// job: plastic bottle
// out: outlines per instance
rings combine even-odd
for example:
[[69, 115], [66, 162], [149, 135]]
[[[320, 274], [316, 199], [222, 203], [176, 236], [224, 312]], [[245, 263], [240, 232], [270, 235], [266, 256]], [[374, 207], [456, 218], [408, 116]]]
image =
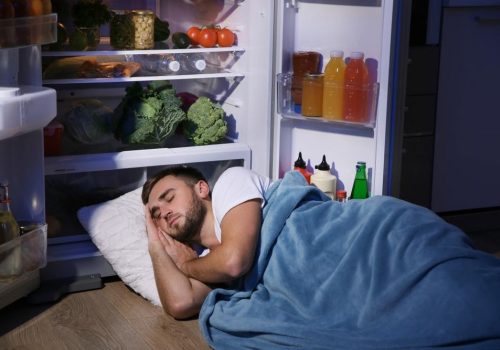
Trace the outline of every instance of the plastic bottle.
[[368, 70], [364, 62], [364, 54], [361, 52], [353, 52], [347, 65], [345, 71], [343, 116], [344, 120], [363, 123], [368, 121], [368, 91], [369, 81]]
[[337, 178], [330, 173], [330, 167], [326, 161], [326, 157], [327, 156], [323, 155], [322, 162], [314, 167], [317, 169], [313, 175], [311, 175], [311, 184], [313, 184], [321, 190], [331, 198], [335, 200], [336, 186]]
[[310, 183], [310, 179], [312, 174], [307, 170], [305, 161], [303, 160], [301, 152], [299, 152], [298, 159], [295, 161], [293, 169], [300, 172], [305, 178], [308, 183]]
[[[0, 281], [4, 281], [12, 279], [20, 275], [22, 271], [21, 249], [19, 237], [20, 237], [20, 231], [19, 226], [14, 217], [10, 209], [10, 200], [8, 192], [8, 184], [4, 182], [0, 184], [0, 255]], [[10, 244], [6, 244], [12, 241], [14, 241]]]
[[350, 199], [365, 199], [369, 197], [368, 189], [368, 185], [366, 173], [366, 162], [357, 162], [356, 167], [356, 171], [355, 178], [351, 193]]
[[191, 53], [189, 54], [180, 54], [176, 55], [176, 59], [180, 64], [180, 71], [184, 74], [197, 74], [203, 72], [206, 68], [207, 64], [204, 58], [201, 54]]
[[168, 55], [163, 55], [158, 62], [158, 67], [157, 69], [158, 73], [167, 75], [168, 74], [173, 74], [177, 73], [180, 69], [180, 64], [177, 60], [173, 55], [167, 54]]
[[343, 51], [339, 50], [335, 50], [330, 53], [330, 59], [325, 68], [323, 83], [323, 108], [322, 112], [325, 119], [332, 120], [343, 120], [344, 77], [346, 65], [343, 59]]
[[347, 200], [347, 192], [344, 190], [337, 190], [336, 195], [336, 200], [339, 202], [346, 202]]

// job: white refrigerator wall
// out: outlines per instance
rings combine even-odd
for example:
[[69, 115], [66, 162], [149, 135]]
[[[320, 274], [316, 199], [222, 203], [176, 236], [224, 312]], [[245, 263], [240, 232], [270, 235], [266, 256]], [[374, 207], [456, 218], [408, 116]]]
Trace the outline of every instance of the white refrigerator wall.
[[[160, 18], [169, 21], [171, 32], [180, 31], [185, 31], [192, 25], [217, 24], [223, 27], [227, 27], [235, 31], [237, 36], [237, 46], [245, 50], [241, 53], [237, 53], [235, 58], [231, 58], [232, 53], [227, 55], [229, 60], [233, 60], [232, 71], [242, 73], [244, 77], [209, 79], [187, 80], [173, 81], [177, 91], [185, 90], [206, 95], [220, 102], [229, 119], [230, 129], [229, 136], [238, 142], [247, 144], [252, 152], [251, 168], [264, 175], [270, 175], [271, 143], [271, 105], [274, 92], [273, 85], [273, 41], [274, 5], [272, 1], [266, 0], [238, 1], [213, 1], [192, 5], [190, 1], [158, 1], [158, 11]], [[223, 59], [225, 55], [218, 55], [219, 60]]]
[[354, 178], [356, 161], [365, 161], [367, 165], [371, 195], [384, 193], [384, 170], [386, 159], [386, 150], [389, 78], [390, 74], [392, 15], [392, 1], [364, 1], [364, 5], [351, 5], [345, 1], [278, 1], [278, 15], [276, 44], [279, 51], [276, 63], [276, 72], [291, 72], [291, 56], [294, 51], [317, 51], [323, 55], [323, 70], [328, 62], [330, 50], [342, 49], [346, 58], [352, 51], [362, 51], [370, 62], [370, 68], [376, 67], [376, 80], [379, 84], [379, 88], [375, 128], [360, 128], [330, 123], [315, 123], [304, 120], [290, 120], [275, 114], [275, 166], [273, 170], [275, 176], [280, 176], [291, 168], [300, 151], [311, 169], [320, 162], [324, 153], [334, 175], [338, 177], [338, 189], [346, 189], [349, 195]]

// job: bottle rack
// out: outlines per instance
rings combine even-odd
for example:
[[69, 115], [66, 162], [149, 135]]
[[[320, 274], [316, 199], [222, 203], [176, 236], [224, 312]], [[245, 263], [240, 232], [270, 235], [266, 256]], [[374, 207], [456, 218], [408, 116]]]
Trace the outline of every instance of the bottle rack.
[[306, 117], [300, 114], [300, 105], [296, 105], [293, 103], [291, 90], [291, 73], [281, 73], [277, 75], [277, 98], [278, 102], [277, 107], [277, 111], [284, 119], [292, 121], [299, 121], [319, 125], [323, 124], [336, 125], [349, 128], [364, 129], [373, 129], [375, 126], [376, 104], [377, 104], [379, 84], [375, 83], [367, 87], [365, 91], [369, 98], [371, 108], [368, 113], [367, 120], [362, 122], [358, 122], [343, 120], [332, 120], [321, 117]]

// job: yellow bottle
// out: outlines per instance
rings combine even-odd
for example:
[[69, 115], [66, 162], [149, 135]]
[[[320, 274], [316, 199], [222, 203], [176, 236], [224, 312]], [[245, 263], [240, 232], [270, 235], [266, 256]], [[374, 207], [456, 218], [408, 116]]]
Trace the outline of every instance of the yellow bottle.
[[343, 120], [343, 104], [344, 82], [344, 74], [346, 65], [343, 59], [343, 51], [339, 50], [335, 50], [331, 52], [329, 61], [325, 68], [323, 82], [324, 80], [323, 91], [323, 118], [330, 120]]
[[21, 274], [22, 270], [21, 252], [20, 239], [19, 241], [20, 232], [19, 227], [10, 209], [10, 199], [8, 193], [8, 185], [5, 183], [0, 183], [0, 282], [10, 280]]

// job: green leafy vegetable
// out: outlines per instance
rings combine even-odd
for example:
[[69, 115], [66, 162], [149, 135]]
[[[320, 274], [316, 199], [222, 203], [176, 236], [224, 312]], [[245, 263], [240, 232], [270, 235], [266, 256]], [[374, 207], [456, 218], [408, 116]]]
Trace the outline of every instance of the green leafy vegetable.
[[114, 111], [99, 100], [95, 99], [88, 99], [75, 102], [71, 107], [61, 118], [61, 122], [64, 126], [65, 132], [77, 142], [85, 144], [93, 144], [102, 143], [108, 141], [112, 138], [111, 123], [111, 119]]
[[114, 112], [115, 137], [125, 143], [142, 144], [160, 144], [173, 134], [178, 124], [186, 119], [186, 113], [180, 108], [182, 101], [175, 96], [175, 91], [171, 84], [167, 81], [155, 81], [150, 83], [144, 90], [138, 82], [126, 88], [126, 94]]
[[214, 103], [207, 97], [199, 97], [189, 108], [187, 114], [187, 121], [184, 122], [183, 130], [185, 135], [196, 145], [203, 145], [215, 143], [219, 141], [226, 136], [228, 130], [226, 121], [224, 119], [225, 112], [218, 104]]
[[73, 6], [71, 12], [75, 26], [80, 27], [87, 27], [100, 26], [109, 22], [111, 18], [111, 12], [108, 6], [100, 0], [78, 0]]

